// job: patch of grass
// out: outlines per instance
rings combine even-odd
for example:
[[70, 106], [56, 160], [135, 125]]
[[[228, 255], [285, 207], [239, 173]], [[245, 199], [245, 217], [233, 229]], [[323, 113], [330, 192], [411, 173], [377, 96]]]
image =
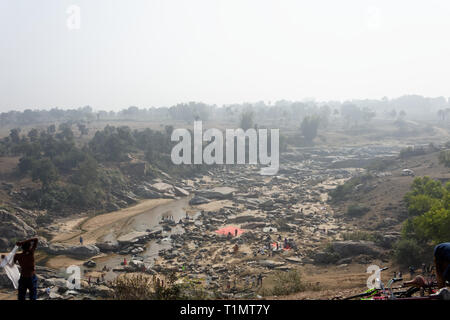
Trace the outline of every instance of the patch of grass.
[[399, 156], [402, 159], [408, 158], [410, 157], [422, 155], [426, 154], [426, 152], [425, 148], [421, 147], [408, 147], [401, 150]]
[[379, 233], [375, 233], [363, 231], [357, 231], [353, 232], [347, 232], [342, 234], [344, 241], [371, 241], [377, 243], [381, 243], [382, 241], [382, 237]]
[[395, 160], [393, 159], [375, 159], [368, 165], [367, 165], [366, 169], [373, 171], [384, 171], [395, 164]]
[[275, 275], [276, 279], [276, 283], [271, 292], [273, 296], [274, 295], [280, 296], [293, 294], [294, 293], [305, 291], [307, 287], [303, 281], [300, 272], [296, 270], [292, 270], [287, 272], [280, 272]]
[[116, 278], [113, 283], [114, 294], [114, 298], [118, 300], [189, 300], [193, 299], [198, 300], [202, 300], [207, 298], [207, 293], [197, 284], [191, 281], [191, 282], [176, 283], [177, 279], [174, 274], [169, 275], [164, 286], [154, 277], [142, 274], [125, 274]]

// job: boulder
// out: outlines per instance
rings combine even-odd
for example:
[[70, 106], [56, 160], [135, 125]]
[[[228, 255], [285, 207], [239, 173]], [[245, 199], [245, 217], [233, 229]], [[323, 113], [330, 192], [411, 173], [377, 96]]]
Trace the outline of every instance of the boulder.
[[258, 263], [260, 266], [269, 268], [273, 268], [283, 266], [286, 264], [283, 262], [282, 262], [271, 260], [260, 260]]
[[96, 243], [96, 245], [100, 250], [102, 252], [108, 252], [115, 251], [119, 249], [119, 243], [116, 241], [107, 240], [107, 241], [100, 242]]
[[117, 238], [117, 242], [118, 242], [120, 246], [122, 246], [130, 244], [139, 242], [144, 239], [148, 237], [148, 232], [134, 231], [127, 234], [121, 236]]
[[3, 270], [4, 269], [0, 270], [0, 288], [10, 289], [14, 289], [13, 283], [11, 281]]
[[99, 248], [94, 245], [83, 245], [79, 246], [76, 246], [68, 247], [65, 253], [66, 255], [78, 258], [87, 258], [95, 256], [99, 254], [100, 252]]
[[49, 253], [55, 255], [65, 255], [70, 256], [77, 259], [83, 259], [92, 257], [100, 254], [100, 250], [97, 246], [93, 245], [68, 246], [56, 243], [52, 243], [54, 244], [50, 244], [46, 250]]
[[114, 290], [104, 285], [96, 285], [90, 290], [90, 294], [94, 295], [95, 297], [106, 298], [110, 298], [114, 296]]
[[66, 279], [58, 278], [51, 278], [47, 279], [43, 279], [42, 281], [46, 287], [62, 287], [66, 288], [67, 286], [67, 281]]
[[0, 243], [0, 246], [3, 246], [4, 249], [14, 246], [15, 243], [11, 242], [11, 239], [27, 239], [32, 237], [36, 235], [35, 230], [26, 223], [20, 218], [13, 214], [5, 210], [0, 209], [0, 234], [3, 239]]
[[139, 196], [143, 198], [152, 199], [161, 198], [161, 194], [160, 193], [150, 189], [145, 186], [138, 186], [135, 191], [135, 193]]
[[5, 252], [9, 250], [11, 246], [9, 240], [5, 238], [2, 238], [1, 236], [0, 241], [0, 252]]
[[173, 188], [174, 188], [175, 195], [178, 196], [184, 197], [185, 196], [189, 196], [189, 192], [186, 190], [182, 188], [174, 186]]
[[96, 263], [92, 260], [89, 260], [84, 263], [82, 264], [85, 266], [89, 268], [93, 268], [96, 267]]
[[162, 193], [172, 193], [173, 191], [173, 186], [169, 184], [163, 182], [160, 182], [150, 185], [150, 188], [157, 192]]
[[189, 205], [199, 205], [203, 204], [208, 203], [211, 201], [201, 196], [195, 196], [189, 201]]
[[211, 189], [207, 190], [203, 190], [195, 191], [196, 195], [209, 199], [220, 199], [218, 200], [225, 199], [231, 199], [236, 191], [238, 191], [234, 188], [228, 187], [218, 187]]

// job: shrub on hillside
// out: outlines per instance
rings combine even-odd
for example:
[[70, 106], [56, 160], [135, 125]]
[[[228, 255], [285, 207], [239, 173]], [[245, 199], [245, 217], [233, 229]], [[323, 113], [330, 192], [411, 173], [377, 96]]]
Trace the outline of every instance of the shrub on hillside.
[[349, 205], [347, 209], [347, 215], [351, 217], [359, 217], [363, 215], [369, 211], [371, 209], [367, 207], [357, 204], [351, 204], [353, 205]]

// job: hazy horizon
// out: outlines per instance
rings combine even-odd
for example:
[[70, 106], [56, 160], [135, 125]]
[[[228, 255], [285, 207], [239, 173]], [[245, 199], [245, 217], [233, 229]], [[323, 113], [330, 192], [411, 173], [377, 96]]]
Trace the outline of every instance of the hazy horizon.
[[[18, 0], [0, 3], [0, 35], [3, 39], [0, 49], [0, 112], [29, 109], [76, 108], [89, 105], [98, 110], [118, 110], [134, 105], [140, 107], [158, 107], [193, 101], [219, 105], [244, 102], [315, 99], [319, 101], [361, 99], [380, 99], [384, 96], [391, 98], [411, 94], [433, 97], [450, 97], [446, 79], [450, 72], [450, 42], [446, 40], [450, 24], [450, 3], [445, 1], [388, 1], [348, 0], [337, 3], [325, 0], [310, 2], [287, 0], [280, 2], [265, 0], [193, 0], [188, 2], [180, 0], [123, 1], [49, 0], [37, 2]], [[68, 8], [72, 5], [80, 6], [81, 29], [71, 31], [67, 26]]]

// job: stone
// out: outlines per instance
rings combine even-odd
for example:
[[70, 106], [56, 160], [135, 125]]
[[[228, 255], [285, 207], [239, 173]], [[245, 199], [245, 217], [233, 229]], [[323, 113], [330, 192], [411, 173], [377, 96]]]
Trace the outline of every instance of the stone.
[[[0, 209], [0, 234], [4, 240], [2, 244], [5, 248], [8, 248], [15, 245], [9, 239], [27, 239], [32, 237], [36, 235], [36, 231], [26, 223], [22, 219], [11, 213], [5, 210]], [[9, 243], [6, 247], [6, 240]]]
[[172, 193], [173, 191], [173, 186], [169, 184], [163, 182], [160, 182], [150, 185], [150, 188], [157, 192], [162, 193], [168, 193], [166, 192]]
[[174, 186], [174, 191], [176, 196], [180, 196], [182, 197], [189, 196], [189, 192], [186, 190], [182, 188]]
[[148, 237], [148, 233], [144, 231], [134, 231], [127, 234], [121, 236], [117, 238], [117, 242], [118, 242], [120, 246], [128, 245], [129, 244], [136, 243]]
[[205, 204], [210, 202], [211, 201], [203, 197], [199, 196], [195, 196], [189, 201], [189, 205], [198, 205]]
[[83, 265], [89, 268], [93, 268], [96, 267], [96, 263], [94, 261], [90, 260], [88, 262], [87, 260], [84, 264], [83, 262]]
[[283, 262], [276, 261], [272, 260], [261, 260], [257, 262], [259, 263], [258, 264], [263, 267], [272, 268], [283, 266], [286, 264]]
[[107, 241], [100, 242], [96, 243], [96, 245], [100, 250], [102, 252], [108, 252], [115, 251], [119, 249], [119, 243], [116, 241], [107, 240]]
[[136, 194], [142, 198], [151, 199], [161, 198], [161, 194], [160, 193], [150, 189], [145, 186], [138, 186], [135, 191]]
[[100, 250], [97, 246], [93, 245], [88, 245], [68, 246], [56, 243], [54, 243], [49, 245], [46, 249], [47, 252], [53, 255], [65, 255], [80, 259], [90, 258], [99, 254], [100, 254]]
[[196, 195], [209, 199], [216, 199], [220, 200], [225, 199], [231, 199], [236, 191], [237, 191], [237, 189], [229, 187], [217, 187], [212, 189], [206, 190], [200, 190], [195, 192]]

